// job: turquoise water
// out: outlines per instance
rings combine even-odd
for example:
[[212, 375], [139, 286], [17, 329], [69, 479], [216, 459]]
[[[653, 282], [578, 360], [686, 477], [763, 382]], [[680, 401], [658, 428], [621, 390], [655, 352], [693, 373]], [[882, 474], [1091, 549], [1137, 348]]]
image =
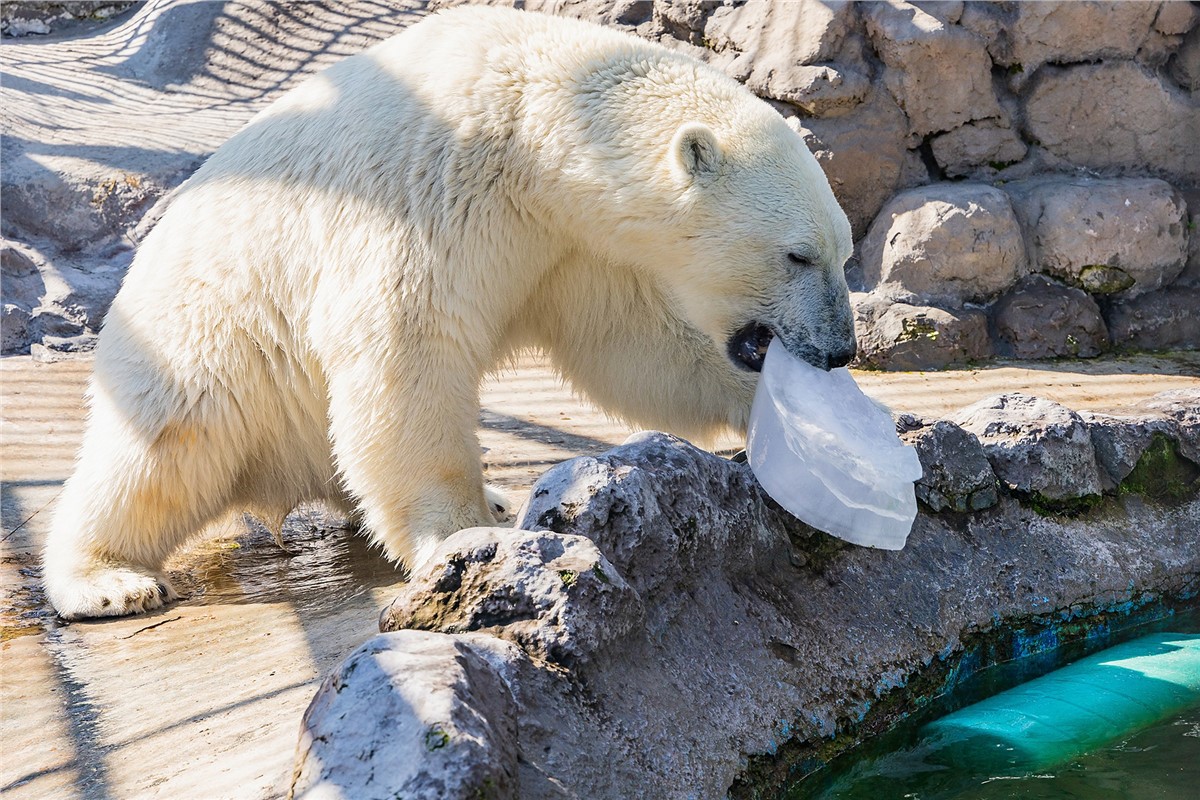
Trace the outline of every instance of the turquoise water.
[[[830, 767], [808, 778], [788, 796], [794, 800], [884, 800], [901, 797], [916, 800], [1019, 800], [1195, 800], [1200, 797], [1200, 705], [1196, 705], [1080, 756], [1034, 770], [1022, 765], [1022, 757], [999, 744], [992, 757], [967, 759], [923, 726], [929, 719], [917, 719], [835, 761]], [[1047, 660], [1047, 654], [1011, 662], [986, 670], [969, 686], [963, 687], [961, 702], [951, 704], [944, 712], [1026, 681], [1083, 655], [1074, 651], [1062, 659]], [[1195, 611], [1120, 636], [1123, 640], [1154, 629], [1183, 632], [1200, 632], [1200, 616]]]

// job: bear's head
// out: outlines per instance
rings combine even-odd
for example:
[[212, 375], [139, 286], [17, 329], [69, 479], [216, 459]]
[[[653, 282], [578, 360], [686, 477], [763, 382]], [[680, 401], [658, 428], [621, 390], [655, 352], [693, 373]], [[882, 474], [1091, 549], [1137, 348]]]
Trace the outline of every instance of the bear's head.
[[668, 279], [687, 319], [724, 348], [736, 368], [761, 371], [767, 345], [774, 336], [794, 355], [826, 371], [849, 363], [856, 351], [853, 316], [843, 269], [852, 252], [851, 228], [823, 172], [797, 131], [761, 102], [755, 113], [714, 123], [684, 122], [675, 130], [665, 153], [667, 182], [672, 184], [674, 243]]

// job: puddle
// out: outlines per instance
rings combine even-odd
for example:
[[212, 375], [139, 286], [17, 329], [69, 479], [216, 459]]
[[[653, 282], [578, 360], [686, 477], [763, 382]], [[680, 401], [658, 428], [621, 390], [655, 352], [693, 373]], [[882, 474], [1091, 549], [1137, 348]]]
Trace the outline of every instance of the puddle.
[[343, 608], [348, 600], [377, 588], [400, 585], [408, 573], [388, 562], [366, 536], [344, 519], [317, 506], [303, 506], [288, 516], [282, 532], [286, 550], [280, 549], [267, 529], [249, 517], [233, 524], [242, 530], [225, 530], [219, 538], [209, 539], [172, 558], [167, 567], [171, 578], [183, 598], [181, 606], [262, 603], [288, 603], [311, 615]]

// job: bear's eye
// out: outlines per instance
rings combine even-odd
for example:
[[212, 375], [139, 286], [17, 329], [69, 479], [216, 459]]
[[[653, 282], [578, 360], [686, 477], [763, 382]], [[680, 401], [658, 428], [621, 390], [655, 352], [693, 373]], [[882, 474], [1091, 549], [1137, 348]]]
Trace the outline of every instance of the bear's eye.
[[808, 257], [800, 253], [794, 252], [788, 252], [788, 260], [794, 265], [802, 267], [809, 267], [813, 266], [812, 260]]

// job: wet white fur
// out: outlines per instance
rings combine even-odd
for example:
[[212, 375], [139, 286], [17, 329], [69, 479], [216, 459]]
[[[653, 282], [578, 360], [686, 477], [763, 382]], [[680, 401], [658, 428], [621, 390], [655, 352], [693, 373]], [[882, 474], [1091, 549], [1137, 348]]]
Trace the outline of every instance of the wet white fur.
[[655, 45], [584, 23], [498, 9], [466, 8], [440, 13], [361, 55], [347, 59], [287, 94], [217, 151], [184, 187], [143, 245], [105, 321], [90, 391], [91, 415], [75, 474], [66, 485], [45, 553], [45, 586], [60, 615], [71, 618], [131, 613], [159, 606], [170, 593], [161, 574], [163, 561], [191, 536], [231, 509], [250, 509], [275, 529], [297, 502], [316, 499], [355, 512], [389, 558], [418, 564], [450, 531], [494, 522], [485, 493], [476, 433], [480, 377], [521, 347], [541, 347], [575, 386], [617, 416], [693, 436], [744, 426], [756, 376], [734, 366], [724, 352], [729, 335], [752, 318], [773, 314], [807, 325], [828, 301], [795, 279], [785, 253], [803, 245], [824, 265], [819, 271], [835, 290], [850, 247], [849, 227], [814, 159], [776, 113], [722, 73]]

